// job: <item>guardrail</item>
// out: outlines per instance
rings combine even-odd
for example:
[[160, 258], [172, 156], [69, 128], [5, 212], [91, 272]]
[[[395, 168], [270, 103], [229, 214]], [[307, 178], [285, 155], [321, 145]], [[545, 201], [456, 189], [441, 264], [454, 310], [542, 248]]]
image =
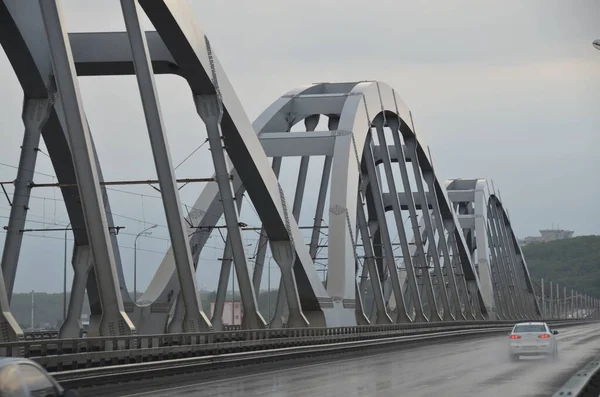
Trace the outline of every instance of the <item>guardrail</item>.
[[597, 356], [585, 366], [576, 372], [552, 397], [596, 397], [600, 395], [600, 356]]
[[[515, 322], [499, 321], [463, 321], [459, 322], [418, 323], [327, 328], [299, 328], [252, 330], [154, 335], [137, 335], [75, 339], [40, 340], [0, 343], [0, 356], [24, 357], [33, 359], [49, 370], [60, 370], [105, 366], [220, 354], [332, 343], [381, 339], [399, 336], [440, 332], [506, 327], [512, 326]], [[594, 320], [568, 321], [555, 321], [547, 321], [554, 325], [574, 325], [592, 322]]]
[[[55, 339], [59, 339], [59, 330], [41, 330], [37, 331], [23, 331], [23, 340], [38, 340]], [[223, 325], [224, 331], [232, 331], [239, 330], [243, 329], [241, 325]]]
[[[503, 332], [507, 331], [507, 326], [479, 329], [438, 332], [359, 341], [340, 342], [308, 346], [299, 346], [273, 349], [262, 351], [242, 352], [162, 361], [158, 362], [149, 362], [58, 372], [52, 374], [65, 388], [70, 389], [94, 387], [85, 391], [86, 396], [96, 394], [104, 396], [111, 394], [110, 384], [121, 394], [126, 388], [135, 389], [136, 384], [131, 382], [145, 380], [144, 386], [148, 388], [147, 381], [154, 382], [157, 387], [165, 385], [165, 376], [185, 376], [189, 374], [210, 370], [223, 370], [250, 365], [255, 369], [261, 364], [306, 358], [314, 361], [316, 357], [333, 355], [368, 349], [371, 352], [394, 345], [411, 342], [415, 343], [454, 337], [469, 337], [486, 333]], [[176, 381], [171, 379], [167, 382], [172, 383]]]

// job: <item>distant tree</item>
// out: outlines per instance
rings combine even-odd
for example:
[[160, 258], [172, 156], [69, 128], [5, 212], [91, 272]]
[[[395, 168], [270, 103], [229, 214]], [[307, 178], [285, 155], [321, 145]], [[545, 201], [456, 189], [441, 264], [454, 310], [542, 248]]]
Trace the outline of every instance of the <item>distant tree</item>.
[[569, 239], [560, 240], [544, 243], [531, 244], [523, 247], [523, 251], [531, 276], [537, 280], [543, 277], [545, 281], [551, 281], [569, 289], [573, 289], [592, 296], [600, 297], [600, 236], [582, 236]]

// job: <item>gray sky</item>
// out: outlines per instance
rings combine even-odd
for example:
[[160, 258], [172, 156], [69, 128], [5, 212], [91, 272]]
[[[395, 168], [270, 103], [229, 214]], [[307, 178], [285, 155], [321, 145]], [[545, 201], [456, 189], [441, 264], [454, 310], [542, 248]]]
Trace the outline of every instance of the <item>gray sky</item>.
[[[488, 2], [475, 0], [415, 2], [406, 0], [336, 1], [319, 0], [191, 1], [192, 7], [213, 44], [251, 120], [284, 92], [303, 84], [326, 81], [380, 80], [392, 85], [412, 110], [422, 135], [430, 146], [439, 178], [491, 177], [499, 188], [518, 236], [535, 235], [539, 229], [558, 225], [582, 235], [600, 233], [600, 214], [596, 207], [600, 192], [597, 173], [600, 144], [600, 95], [600, 54], [590, 43], [599, 36], [600, 3], [592, 0], [566, 1], [539, 0]], [[107, 180], [156, 178], [135, 78], [129, 77], [80, 79], [85, 107]], [[133, 235], [155, 222], [160, 225], [150, 238], [139, 239], [139, 284], [145, 288], [168, 246], [168, 235], [158, 193], [149, 187], [122, 187], [109, 193], [117, 226], [125, 226], [119, 239], [127, 279], [132, 280]], [[178, 77], [158, 76], [157, 82], [174, 165], [178, 164], [205, 139], [204, 127], [196, 114], [185, 83]], [[16, 291], [59, 291], [62, 287], [63, 233], [49, 232], [26, 235], [17, 277]], [[5, 56], [0, 50], [0, 106], [2, 117], [0, 163], [17, 166], [23, 130], [21, 119], [22, 92]], [[118, 1], [62, 0], [69, 31], [124, 30]], [[34, 190], [28, 227], [47, 227], [69, 222], [58, 189]], [[176, 170], [178, 177], [205, 177], [213, 173], [206, 145]], [[209, 248], [202, 255], [200, 285], [212, 288], [218, 274], [220, 252]], [[190, 185], [181, 190], [182, 203], [192, 205], [203, 185]], [[48, 158], [40, 154], [36, 171], [54, 175]], [[15, 169], [0, 164], [0, 180], [14, 180]], [[257, 219], [247, 202], [241, 219], [254, 226]], [[7, 225], [8, 203], [0, 198], [0, 224]], [[257, 235], [248, 231], [248, 256], [252, 256]], [[307, 224], [312, 218], [312, 209], [302, 214], [301, 224]], [[311, 162], [312, 173], [319, 175], [320, 161]], [[35, 182], [49, 182], [53, 179], [38, 173]], [[293, 194], [292, 173], [285, 190]], [[208, 245], [221, 246], [218, 235]], [[285, 161], [290, 172], [297, 160]]]

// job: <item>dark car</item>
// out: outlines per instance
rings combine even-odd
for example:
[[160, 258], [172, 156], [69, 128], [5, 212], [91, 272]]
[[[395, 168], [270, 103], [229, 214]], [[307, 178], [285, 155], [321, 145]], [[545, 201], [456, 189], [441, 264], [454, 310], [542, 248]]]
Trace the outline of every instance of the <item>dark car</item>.
[[0, 397], [28, 397], [32, 396], [49, 397], [74, 397], [78, 395], [75, 392], [70, 390], [65, 391], [40, 365], [30, 360], [19, 358], [4, 358], [0, 357]]

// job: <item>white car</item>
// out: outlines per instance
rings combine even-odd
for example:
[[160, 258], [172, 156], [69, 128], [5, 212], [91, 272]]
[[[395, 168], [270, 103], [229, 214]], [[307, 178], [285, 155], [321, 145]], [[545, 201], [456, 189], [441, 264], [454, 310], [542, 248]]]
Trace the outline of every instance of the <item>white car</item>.
[[509, 335], [509, 356], [512, 361], [518, 360], [520, 356], [531, 356], [544, 355], [552, 357], [554, 359], [558, 358], [558, 342], [556, 337], [558, 330], [551, 331], [547, 324], [543, 322], [523, 322], [515, 325]]

